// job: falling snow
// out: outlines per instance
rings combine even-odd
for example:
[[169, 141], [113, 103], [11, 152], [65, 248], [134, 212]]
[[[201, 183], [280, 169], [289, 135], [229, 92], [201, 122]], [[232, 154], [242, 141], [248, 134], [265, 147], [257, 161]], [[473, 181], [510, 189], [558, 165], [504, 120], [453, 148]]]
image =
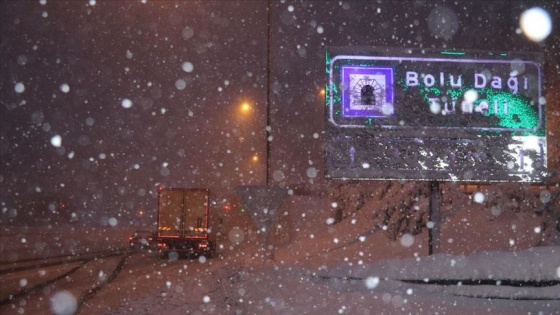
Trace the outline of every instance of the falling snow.
[[521, 14], [520, 20], [520, 26], [524, 34], [531, 40], [537, 42], [543, 41], [545, 39], [549, 36], [552, 30], [552, 20], [550, 15], [547, 11], [542, 8], [538, 7], [534, 7], [525, 11]]
[[[60, 315], [81, 313], [132, 314], [553, 314], [560, 308], [560, 192], [560, 122], [558, 21], [559, 1], [196, 1], [39, 1], [1, 1], [0, 186], [0, 262], [9, 268], [40, 259], [110, 251], [112, 255], [94, 258], [87, 272], [62, 277], [63, 281], [37, 290], [33, 287], [59, 277], [62, 272], [46, 264], [16, 276], [2, 269], [0, 314], [50, 313]], [[377, 96], [388, 92], [388, 85], [374, 92], [355, 90], [360, 106], [378, 107], [379, 117], [360, 117], [361, 126], [344, 125], [339, 129], [352, 132], [332, 138], [329, 100], [345, 97], [353, 87], [327, 83], [333, 75], [326, 52], [339, 47], [360, 53], [378, 51], [389, 57], [397, 47], [408, 55], [438, 52], [438, 58], [471, 58], [509, 62], [512, 57], [535, 51], [542, 60], [540, 88], [522, 85], [534, 81], [535, 64], [515, 60], [498, 80], [487, 63], [470, 64], [487, 82], [487, 90], [463, 83], [454, 95], [441, 95], [439, 88], [458, 78], [460, 71], [450, 65], [443, 73], [430, 73], [405, 62], [396, 67], [393, 85], [407, 78], [396, 75], [401, 69], [415, 73], [424, 97], [442, 100], [411, 99], [404, 116], [398, 98], [378, 104]], [[159, 190], [163, 187], [209, 188], [211, 194], [207, 229], [191, 225], [217, 241], [216, 256], [180, 257], [176, 251], [164, 258], [154, 249], [131, 252], [127, 238], [136, 231], [157, 231]], [[480, 106], [491, 94], [497, 99], [510, 92], [509, 107], [492, 103], [487, 110], [466, 114], [449, 110], [452, 101]], [[449, 130], [463, 131], [465, 153], [431, 151], [430, 142], [459, 143]], [[492, 177], [496, 165], [523, 180], [472, 181]], [[532, 111], [544, 122], [538, 132], [521, 128]], [[384, 179], [361, 178], [359, 174], [377, 174], [380, 161], [392, 166]], [[429, 167], [447, 170], [461, 162], [444, 181], [436, 181]], [[513, 102], [537, 94], [524, 111], [513, 112]], [[484, 132], [472, 133], [474, 115], [501, 127], [475, 126]], [[406, 180], [409, 165], [419, 165], [419, 181]], [[331, 176], [326, 165], [348, 169], [344, 176]], [[379, 139], [396, 130], [402, 134], [385, 144]], [[81, 262], [69, 262], [61, 268], [81, 267]], [[534, 171], [541, 182], [523, 176]], [[97, 291], [88, 282], [106, 285]], [[437, 133], [425, 126], [439, 123]], [[366, 143], [372, 150], [356, 150]], [[13, 292], [4, 292], [5, 285], [12, 285]], [[501, 144], [505, 133], [511, 142]], [[111, 263], [122, 273], [112, 273]], [[377, 61], [363, 64], [375, 68]]]

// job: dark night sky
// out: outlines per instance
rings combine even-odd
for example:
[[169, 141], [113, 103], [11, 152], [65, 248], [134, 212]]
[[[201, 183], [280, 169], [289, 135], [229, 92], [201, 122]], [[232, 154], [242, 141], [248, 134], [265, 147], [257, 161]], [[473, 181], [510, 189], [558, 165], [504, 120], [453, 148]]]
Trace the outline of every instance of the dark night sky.
[[[128, 224], [142, 208], [153, 213], [156, 204], [155, 189], [158, 184], [181, 187], [210, 187], [219, 199], [232, 197], [235, 186], [246, 184], [264, 184], [266, 171], [267, 3], [263, 1], [107, 1], [9, 1], [1, 1], [1, 81], [0, 198], [3, 224], [11, 222], [45, 200], [68, 202], [81, 219], [99, 222], [108, 217], [116, 217]], [[558, 19], [560, 7], [559, 1], [485, 2], [415, 1], [273, 1], [271, 14], [270, 75], [272, 141], [270, 176], [274, 184], [322, 182], [324, 128], [323, 99], [319, 92], [324, 85], [324, 51], [326, 46], [374, 46], [541, 51], [545, 54], [546, 77], [559, 77]], [[556, 19], [552, 35], [541, 44], [533, 43], [516, 32], [520, 12], [535, 5], [545, 7]], [[449, 36], [434, 36], [428, 17], [438, 5], [454, 11], [457, 30]], [[245, 101], [252, 105], [251, 113], [241, 113], [240, 106]], [[62, 145], [57, 148], [51, 144], [51, 137], [61, 135]], [[23, 83], [25, 89], [21, 94], [15, 90], [16, 83]], [[132, 101], [132, 108], [122, 107], [124, 98]], [[190, 62], [194, 68], [183, 70], [184, 62]], [[63, 83], [71, 87], [67, 93], [61, 90]], [[258, 162], [251, 161], [254, 154], [259, 157]]]

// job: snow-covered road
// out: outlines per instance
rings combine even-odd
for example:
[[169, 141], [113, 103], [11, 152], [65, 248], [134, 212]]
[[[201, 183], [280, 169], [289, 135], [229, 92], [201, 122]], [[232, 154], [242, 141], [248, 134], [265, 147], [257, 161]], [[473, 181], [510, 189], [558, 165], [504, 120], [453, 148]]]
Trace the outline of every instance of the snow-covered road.
[[[370, 264], [357, 265], [343, 264], [332, 267], [307, 268], [302, 266], [280, 264], [255, 260], [253, 265], [244, 264], [232, 258], [206, 265], [208, 272], [198, 274], [195, 267], [190, 265], [181, 272], [181, 264], [176, 270], [166, 269], [168, 273], [159, 280], [159, 288], [150, 294], [127, 300], [111, 310], [108, 314], [152, 314], [156, 313], [179, 314], [397, 314], [560, 314], [560, 251], [558, 247], [545, 247], [519, 252], [483, 252], [470, 257], [439, 255], [418, 259], [391, 260]], [[503, 280], [496, 285], [443, 284], [429, 282], [435, 279], [462, 279]], [[505, 284], [510, 280], [525, 280], [527, 286], [519, 287]], [[401, 280], [426, 279], [427, 283], [410, 283]], [[547, 286], [536, 287], [538, 281]]]

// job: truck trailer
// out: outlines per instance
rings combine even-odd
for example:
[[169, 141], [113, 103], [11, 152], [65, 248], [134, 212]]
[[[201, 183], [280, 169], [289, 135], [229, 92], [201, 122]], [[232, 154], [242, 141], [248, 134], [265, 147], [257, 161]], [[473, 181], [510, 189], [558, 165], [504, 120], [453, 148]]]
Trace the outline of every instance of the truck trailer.
[[208, 189], [176, 188], [160, 188], [158, 195], [158, 205], [157, 236], [158, 248], [164, 257], [173, 258], [177, 258], [180, 256], [204, 256], [209, 258], [214, 255], [216, 247], [215, 240], [211, 239], [209, 227], [209, 216], [210, 194]]

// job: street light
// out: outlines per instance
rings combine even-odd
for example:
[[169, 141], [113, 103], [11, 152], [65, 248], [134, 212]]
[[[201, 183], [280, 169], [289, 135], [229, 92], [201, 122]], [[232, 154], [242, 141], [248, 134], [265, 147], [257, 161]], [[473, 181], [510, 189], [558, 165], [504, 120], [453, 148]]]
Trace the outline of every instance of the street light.
[[241, 105], [241, 111], [245, 113], [249, 112], [251, 109], [251, 105], [250, 107], [249, 103], [245, 102]]

